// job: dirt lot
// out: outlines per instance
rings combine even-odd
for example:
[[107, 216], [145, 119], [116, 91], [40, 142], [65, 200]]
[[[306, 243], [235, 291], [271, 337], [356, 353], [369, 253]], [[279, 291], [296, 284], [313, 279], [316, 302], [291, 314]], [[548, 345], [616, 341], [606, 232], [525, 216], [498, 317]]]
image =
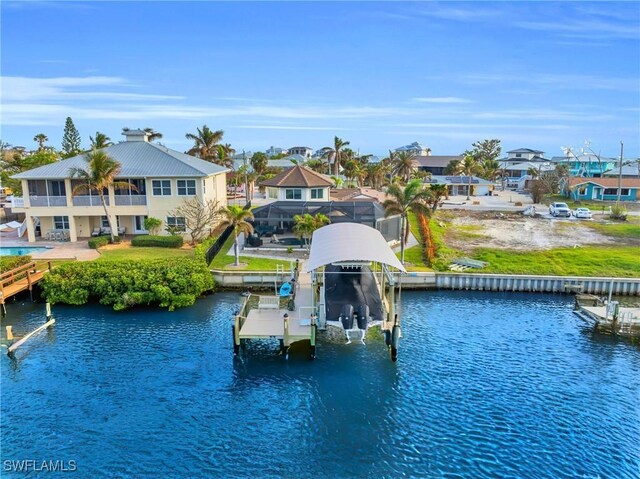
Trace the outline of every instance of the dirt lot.
[[447, 242], [450, 246], [462, 250], [472, 250], [478, 247], [493, 247], [518, 250], [534, 250], [580, 246], [590, 244], [604, 245], [609, 244], [623, 245], [625, 242], [619, 238], [609, 237], [588, 226], [582, 221], [573, 219], [569, 220], [525, 217], [520, 214], [488, 212], [484, 213], [474, 213], [467, 211], [457, 211], [447, 234]]

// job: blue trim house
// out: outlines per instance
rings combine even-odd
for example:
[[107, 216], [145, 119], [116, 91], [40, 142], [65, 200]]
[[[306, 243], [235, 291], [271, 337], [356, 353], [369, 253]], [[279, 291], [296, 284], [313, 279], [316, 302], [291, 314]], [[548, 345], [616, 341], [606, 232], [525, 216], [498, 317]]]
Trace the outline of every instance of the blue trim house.
[[[572, 200], [597, 200], [616, 201], [618, 193], [618, 178], [594, 178], [570, 177], [563, 186], [563, 192], [569, 196]], [[640, 201], [640, 178], [622, 178], [620, 184], [620, 199], [623, 201]]]

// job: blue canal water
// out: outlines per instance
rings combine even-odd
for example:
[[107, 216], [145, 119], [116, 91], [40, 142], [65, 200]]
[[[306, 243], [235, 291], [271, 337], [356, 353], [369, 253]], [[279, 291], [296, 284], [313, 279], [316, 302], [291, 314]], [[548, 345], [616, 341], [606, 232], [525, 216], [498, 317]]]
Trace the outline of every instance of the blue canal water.
[[28, 255], [34, 253], [45, 251], [48, 248], [42, 247], [0, 247], [0, 256], [17, 256]]
[[[2, 396], [1, 411], [2, 461], [23, 459], [75, 461], [78, 470], [73, 477], [294, 478], [373, 477], [520, 478], [638, 478], [640, 474], [640, 349], [632, 344], [592, 332], [572, 312], [572, 300], [565, 296], [460, 292], [404, 292], [404, 335], [397, 364], [390, 362], [383, 344], [321, 345], [315, 362], [293, 353], [287, 363], [275, 354], [276, 344], [253, 344], [239, 361], [232, 358], [230, 319], [239, 295], [224, 292], [197, 302], [194, 307], [174, 312], [140, 309], [119, 314], [100, 306], [78, 307], [54, 306], [56, 326], [17, 352], [16, 359], [0, 357]], [[43, 322], [43, 304], [9, 306], [9, 322], [18, 333]], [[25, 477], [5, 470], [1, 477]]]

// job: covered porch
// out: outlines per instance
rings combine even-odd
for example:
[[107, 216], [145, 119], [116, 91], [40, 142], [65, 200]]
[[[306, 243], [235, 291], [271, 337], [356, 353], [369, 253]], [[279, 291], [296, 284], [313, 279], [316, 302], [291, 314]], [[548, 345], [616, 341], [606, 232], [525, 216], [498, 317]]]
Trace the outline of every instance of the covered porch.
[[[54, 215], [52, 216], [27, 216], [26, 220], [28, 239], [31, 243], [39, 241], [75, 242], [102, 235], [107, 235], [111, 234], [109, 222], [106, 216], [90, 216]], [[144, 228], [145, 215], [112, 215], [110, 224], [117, 225], [117, 231], [114, 231], [115, 235], [120, 237], [149, 233]]]

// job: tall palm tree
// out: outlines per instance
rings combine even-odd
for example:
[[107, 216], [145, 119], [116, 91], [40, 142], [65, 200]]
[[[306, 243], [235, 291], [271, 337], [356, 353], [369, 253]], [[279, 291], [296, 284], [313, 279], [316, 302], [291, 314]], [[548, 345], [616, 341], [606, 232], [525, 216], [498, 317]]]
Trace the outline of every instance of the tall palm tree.
[[94, 138], [90, 136], [91, 148], [95, 150], [107, 147], [113, 145], [113, 143], [109, 137], [105, 134], [97, 131]]
[[354, 160], [349, 160], [344, 163], [343, 169], [343, 173], [347, 180], [347, 183], [350, 183], [353, 187], [353, 179], [357, 178], [359, 179], [361, 173], [361, 169], [359, 163]]
[[414, 173], [417, 169], [415, 159], [416, 161], [416, 157], [414, 153], [406, 151], [402, 151], [395, 154], [394, 161], [394, 174], [401, 177], [405, 183], [408, 183]]
[[212, 161], [215, 163], [230, 169], [234, 169], [234, 162], [231, 151], [235, 150], [230, 150], [226, 148], [226, 145], [217, 145], [217, 152], [214, 159]]
[[467, 176], [468, 179], [467, 200], [470, 200], [472, 177], [477, 174], [481, 172], [482, 167], [475, 157], [471, 154], [466, 154], [463, 158], [457, 165], [457, 169], [456, 173], [460, 175]]
[[212, 131], [207, 125], [203, 125], [202, 129], [197, 127], [197, 134], [188, 133], [184, 136], [188, 139], [194, 141], [194, 145], [191, 149], [187, 151], [187, 154], [194, 155], [204, 160], [212, 162], [216, 159], [218, 154], [217, 145], [222, 139], [224, 134], [223, 130]]
[[540, 171], [538, 168], [534, 167], [530, 167], [529, 169], [528, 167], [527, 174], [532, 177], [530, 178], [533, 180], [537, 179], [540, 175]]
[[397, 184], [393, 184], [387, 189], [387, 194], [390, 198], [383, 202], [383, 206], [385, 210], [385, 217], [397, 214], [401, 216], [401, 229], [402, 233], [401, 242], [401, 261], [404, 265], [404, 251], [408, 238], [410, 230], [408, 219], [409, 212], [418, 213], [429, 215], [430, 210], [428, 205], [431, 199], [431, 194], [429, 190], [424, 189], [421, 181], [417, 179], [413, 179], [403, 188]]
[[334, 143], [333, 147], [324, 147], [323, 150], [328, 158], [329, 160], [329, 166], [333, 160], [333, 173], [336, 177], [340, 172], [340, 165], [345, 157], [344, 149], [351, 143], [349, 141], [345, 141], [336, 136], [334, 138]]
[[35, 135], [33, 139], [38, 143], [38, 151], [43, 151], [45, 147], [44, 146], [45, 142], [49, 141], [48, 140], [48, 136], [43, 133], [38, 133], [40, 134]]
[[235, 266], [239, 266], [239, 253], [238, 236], [240, 232], [244, 232], [245, 234], [249, 234], [253, 232], [253, 226], [248, 222], [254, 220], [253, 214], [248, 210], [236, 205], [226, 205], [219, 210], [222, 217], [222, 224], [233, 228], [234, 232], [234, 244]]
[[73, 189], [72, 194], [74, 195], [91, 191], [95, 191], [99, 195], [111, 232], [111, 241], [115, 242], [115, 233], [117, 226], [112, 224], [105, 198], [105, 192], [111, 187], [121, 189], [137, 189], [131, 183], [115, 180], [121, 169], [120, 163], [108, 156], [104, 151], [98, 150], [94, 150], [83, 157], [87, 163], [85, 168], [74, 167], [69, 170], [71, 178], [78, 178], [83, 182]]

